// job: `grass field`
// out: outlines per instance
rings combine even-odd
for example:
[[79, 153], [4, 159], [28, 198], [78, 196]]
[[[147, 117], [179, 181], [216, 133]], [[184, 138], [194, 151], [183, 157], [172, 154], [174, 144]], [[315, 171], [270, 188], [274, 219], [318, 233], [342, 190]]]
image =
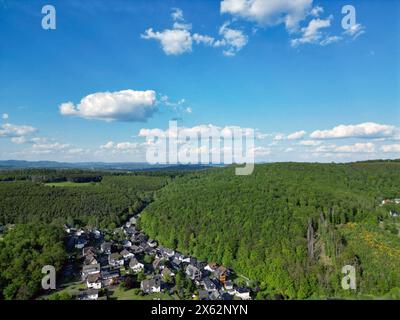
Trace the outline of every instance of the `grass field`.
[[67, 284], [62, 285], [58, 290], [46, 295], [43, 295], [37, 298], [39, 300], [43, 300], [50, 299], [54, 296], [58, 294], [59, 295], [65, 293], [66, 293], [72, 296], [72, 295], [77, 294], [82, 290], [86, 288], [85, 284], [78, 281], [79, 282], [75, 282]]
[[97, 185], [99, 183], [91, 182], [78, 183], [66, 181], [65, 182], [47, 183], [44, 185], [51, 187], [84, 187]]
[[151, 300], [155, 299], [166, 300], [172, 300], [172, 297], [168, 295], [161, 293], [147, 294], [142, 296], [137, 294], [137, 289], [123, 290], [118, 286], [114, 289], [112, 289], [113, 293], [111, 297], [110, 296], [111, 299], [124, 300]]

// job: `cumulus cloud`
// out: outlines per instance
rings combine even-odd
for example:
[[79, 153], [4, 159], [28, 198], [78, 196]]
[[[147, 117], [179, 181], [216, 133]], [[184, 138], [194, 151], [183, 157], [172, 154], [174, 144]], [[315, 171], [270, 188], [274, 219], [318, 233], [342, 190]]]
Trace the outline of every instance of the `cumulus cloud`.
[[352, 26], [348, 29], [347, 29], [342, 33], [353, 38], [354, 40], [367, 31], [365, 31], [366, 27], [365, 26], [359, 23], [356, 24]]
[[18, 125], [7, 123], [6, 123], [0, 126], [0, 137], [10, 138], [12, 142], [18, 144], [22, 144], [27, 142], [27, 138], [26, 137], [36, 132], [38, 130], [37, 129], [31, 126], [25, 125]]
[[321, 141], [309, 140], [302, 140], [304, 141], [300, 141], [299, 144], [305, 146], [317, 146], [321, 144], [322, 143]]
[[367, 143], [356, 143], [352, 145], [347, 145], [339, 146], [334, 149], [335, 152], [344, 153], [372, 153], [376, 151], [375, 149], [375, 145], [373, 143], [369, 142]]
[[302, 33], [301, 37], [297, 38], [291, 40], [291, 45], [296, 46], [304, 44], [320, 44], [327, 45], [328, 43], [332, 43], [335, 38], [325, 36], [325, 34], [320, 30], [330, 27], [333, 16], [331, 16], [326, 19], [317, 18], [310, 20], [306, 27], [301, 28], [301, 33]]
[[138, 151], [140, 146], [138, 143], [134, 142], [118, 142], [110, 141], [105, 144], [100, 146], [100, 150], [106, 150], [110, 151], [114, 153], [130, 153], [134, 151]]
[[65, 116], [76, 116], [88, 119], [95, 119], [109, 121], [131, 121], [144, 122], [156, 112], [156, 93], [152, 90], [141, 91], [129, 90], [121, 90], [123, 91], [111, 92], [99, 92], [91, 94], [81, 99], [80, 103], [75, 105], [71, 102], [62, 103], [59, 107], [60, 113]]
[[243, 128], [239, 126], [226, 126], [222, 127], [211, 124], [202, 124], [197, 126], [189, 127], [176, 127], [176, 131], [174, 128], [169, 128], [165, 130], [157, 128], [151, 129], [144, 128], [140, 129], [139, 133], [139, 137], [147, 137], [172, 138], [179, 136], [177, 135], [184, 136], [193, 137], [195, 136], [207, 139], [214, 136], [220, 136], [223, 138], [231, 138], [234, 132], [240, 132], [243, 137], [251, 137], [252, 135], [257, 136], [257, 134], [252, 129], [248, 128]]
[[10, 117], [9, 116], [7, 113], [3, 113], [1, 118], [4, 120], [6, 120]]
[[287, 138], [289, 140], [297, 140], [302, 138], [306, 135], [306, 131], [302, 130], [300, 131], [298, 131], [288, 135]]
[[375, 138], [390, 137], [395, 135], [398, 129], [397, 130], [395, 126], [379, 124], [371, 122], [368, 122], [355, 125], [339, 125], [331, 129], [327, 130], [317, 130], [311, 133], [310, 137], [316, 139], [326, 139], [349, 138]]
[[305, 19], [312, 6], [313, 0], [299, 0], [295, 1], [291, 0], [224, 0], [221, 2], [220, 9], [221, 13], [225, 13], [251, 21], [253, 21], [261, 25], [274, 25], [284, 23], [287, 29], [290, 30], [297, 28], [299, 22]]
[[381, 146], [381, 150], [385, 153], [400, 153], [400, 144], [392, 144], [390, 145], [385, 145]]
[[152, 28], [148, 28], [142, 36], [143, 39], [154, 39], [160, 41], [163, 51], [168, 55], [178, 55], [183, 53], [192, 51], [192, 39], [191, 34], [188, 30], [184, 29], [167, 29], [163, 31], [159, 32], [159, 31], [154, 32]]
[[199, 45], [201, 44], [210, 47], [218, 48], [219, 47], [223, 48], [223, 54], [227, 56], [233, 56], [247, 44], [248, 40], [244, 32], [241, 30], [230, 27], [228, 23], [224, 23], [219, 30], [220, 39], [217, 39], [211, 36], [197, 33], [191, 33], [192, 25], [185, 22], [182, 10], [177, 8], [174, 8], [171, 16], [174, 22], [172, 28], [161, 31], [154, 31], [152, 27], [148, 29], [140, 36], [144, 39], [149, 40], [155, 40], [159, 41], [165, 54], [170, 55], [180, 55], [186, 53], [191, 52], [193, 48], [193, 44]]
[[222, 37], [222, 39], [215, 42], [214, 45], [216, 47], [227, 47], [223, 50], [223, 54], [227, 56], [233, 56], [239, 51], [246, 45], [248, 41], [248, 37], [244, 33], [242, 30], [234, 29], [229, 27], [229, 23], [225, 23], [220, 27], [219, 33]]
[[334, 144], [328, 145], [322, 145], [318, 147], [314, 150], [314, 152], [319, 153], [372, 153], [376, 152], [376, 148], [374, 144], [370, 142], [366, 142], [368, 143], [357, 143], [350, 145], [342, 145], [338, 146]]
[[69, 148], [71, 146], [68, 144], [64, 144], [57, 142], [52, 142], [50, 143], [36, 143], [32, 145], [32, 153], [35, 154], [49, 154], [51, 153], [63, 151]]

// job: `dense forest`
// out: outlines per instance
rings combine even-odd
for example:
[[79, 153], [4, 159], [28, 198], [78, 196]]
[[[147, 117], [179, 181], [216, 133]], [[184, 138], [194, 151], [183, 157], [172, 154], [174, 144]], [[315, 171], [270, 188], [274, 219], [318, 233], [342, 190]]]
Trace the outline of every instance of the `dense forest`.
[[0, 171], [0, 299], [23, 299], [34, 298], [40, 288], [40, 282], [43, 276], [40, 269], [45, 265], [50, 264], [60, 270], [66, 257], [65, 235], [61, 225], [67, 223], [76, 227], [97, 227], [108, 229], [112, 229], [124, 222], [128, 215], [139, 211], [152, 200], [154, 191], [165, 185], [176, 173], [171, 172], [145, 173], [140, 174], [132, 173], [125, 173], [96, 172], [73, 170], [28, 169], [30, 170]]
[[[56, 221], [65, 222], [73, 220], [79, 221], [81, 226], [88, 225], [105, 228], [117, 225], [129, 215], [141, 209], [151, 198], [154, 190], [161, 188], [169, 179], [168, 175], [107, 175], [100, 176], [99, 173], [92, 174], [81, 172], [68, 172], [40, 171], [12, 172], [6, 172], [0, 175], [5, 181], [0, 181], [0, 224], [15, 223], [40, 222], [47, 223]], [[67, 181], [75, 183], [73, 187], [66, 187], [44, 184], [50, 182], [62, 182]]]
[[66, 258], [64, 246], [64, 232], [60, 226], [41, 224], [22, 224], [15, 226], [7, 232], [0, 242], [0, 298], [9, 299], [27, 299], [33, 297], [37, 293], [40, 288], [41, 280], [44, 276], [41, 272], [43, 266], [48, 265], [53, 265], [58, 272]]
[[[249, 176], [235, 176], [233, 167], [198, 172], [176, 179], [158, 192], [155, 201], [144, 210], [140, 223], [145, 232], [166, 245], [208, 261], [214, 261], [233, 268], [240, 275], [256, 280], [259, 291], [257, 298], [264, 299], [279, 297], [293, 299], [343, 297], [351, 298], [378, 297], [398, 294], [400, 287], [400, 218], [389, 216], [389, 206], [380, 206], [383, 199], [400, 198], [400, 161], [372, 161], [347, 164], [324, 164], [282, 163], [257, 165], [253, 174]], [[357, 290], [346, 290], [341, 288], [342, 268], [345, 264], [356, 267]]]

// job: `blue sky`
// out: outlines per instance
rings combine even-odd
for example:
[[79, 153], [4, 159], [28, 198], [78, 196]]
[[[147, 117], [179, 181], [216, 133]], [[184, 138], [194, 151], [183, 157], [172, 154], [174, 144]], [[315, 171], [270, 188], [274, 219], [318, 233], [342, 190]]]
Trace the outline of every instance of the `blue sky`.
[[[144, 161], [144, 129], [167, 129], [169, 120], [178, 119], [179, 126], [195, 129], [210, 125], [221, 128], [232, 126], [257, 129], [258, 135], [256, 161], [348, 161], [366, 159], [400, 157], [400, 4], [394, 0], [373, 1], [252, 0], [246, 3], [242, 0], [186, 1], [100, 1], [56, 1], [0, 0], [0, 159], [10, 159], [78, 161]], [[56, 30], [42, 29], [42, 6], [52, 4], [56, 10]], [[342, 28], [342, 6], [352, 4], [356, 10], [356, 26], [347, 31]], [[110, 100], [113, 107], [108, 110]]]

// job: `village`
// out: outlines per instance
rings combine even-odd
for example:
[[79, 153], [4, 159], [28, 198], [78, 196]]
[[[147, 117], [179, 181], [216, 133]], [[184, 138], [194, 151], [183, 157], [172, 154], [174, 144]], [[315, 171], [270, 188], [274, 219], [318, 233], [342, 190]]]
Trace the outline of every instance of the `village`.
[[199, 261], [195, 257], [186, 256], [174, 250], [162, 246], [137, 229], [136, 223], [140, 213], [129, 219], [122, 227], [118, 228], [105, 238], [105, 232], [97, 229], [76, 229], [67, 225], [63, 226], [68, 236], [68, 249], [76, 253], [71, 259], [70, 263], [63, 269], [64, 276], [73, 275], [73, 265], [79, 263], [81, 281], [86, 286], [71, 298], [81, 300], [104, 300], [108, 298], [107, 292], [135, 277], [141, 298], [155, 299], [154, 294], [161, 293], [174, 298], [183, 298], [176, 294], [175, 283], [183, 277], [187, 287], [185, 299], [208, 300], [250, 300], [253, 294], [251, 289], [242, 283], [238, 286], [233, 279], [233, 271], [221, 265]]

